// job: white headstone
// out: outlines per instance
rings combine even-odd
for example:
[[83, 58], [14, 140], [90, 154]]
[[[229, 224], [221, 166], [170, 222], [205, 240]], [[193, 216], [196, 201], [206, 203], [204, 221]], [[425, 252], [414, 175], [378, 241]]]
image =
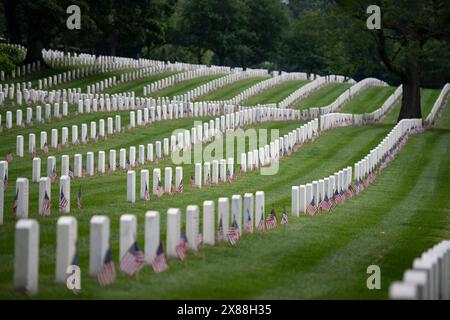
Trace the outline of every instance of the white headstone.
[[65, 213], [69, 213], [70, 211], [71, 188], [70, 187], [71, 181], [69, 176], [65, 175], [64, 175], [60, 177], [59, 198], [60, 212]]
[[107, 253], [109, 249], [109, 242], [110, 224], [109, 217], [103, 216], [94, 215], [90, 221], [90, 246], [89, 269], [89, 276], [96, 276], [100, 270], [102, 266]]
[[189, 248], [195, 251], [199, 250], [198, 249], [198, 245], [199, 223], [199, 210], [198, 206], [194, 205], [189, 205], [186, 210], [186, 236], [188, 243]]
[[218, 203], [218, 225], [222, 224], [223, 235], [226, 236], [227, 232], [228, 232], [230, 216], [229, 218], [229, 199], [224, 197], [223, 198], [219, 198]]
[[160, 217], [159, 212], [155, 211], [147, 211], [145, 215], [145, 247], [144, 249], [145, 259], [148, 264], [151, 264], [156, 256], [157, 251], [160, 243]]
[[120, 218], [120, 244], [119, 251], [120, 253], [119, 256], [121, 260], [125, 254], [135, 242], [137, 238], [137, 220], [135, 215], [131, 214], [123, 214]]
[[265, 217], [265, 195], [264, 191], [257, 191], [255, 194], [255, 225], [257, 228], [262, 218], [264, 221]]
[[127, 201], [133, 203], [135, 202], [136, 198], [136, 174], [134, 170], [129, 170], [127, 173]]
[[215, 225], [214, 206], [214, 202], [212, 201], [204, 201], [203, 204], [203, 239], [204, 243], [210, 245], [214, 245], [215, 243]]
[[27, 178], [17, 178], [16, 183], [16, 184], [17, 206], [15, 215], [16, 219], [24, 219], [28, 218], [28, 214], [29, 192], [29, 183]]
[[57, 222], [57, 238], [56, 261], [56, 272], [55, 278], [56, 282], [61, 283], [65, 283], [67, 277], [66, 272], [68, 266], [73, 265], [77, 258], [77, 250], [76, 246], [77, 242], [77, 220], [73, 217], [68, 216], [64, 216], [59, 218]]
[[168, 258], [177, 258], [176, 248], [181, 236], [181, 213], [180, 209], [176, 208], [169, 208], [167, 214], [167, 221], [166, 244], [166, 252]]
[[39, 225], [36, 220], [28, 219], [24, 219], [16, 222], [15, 233], [14, 271], [14, 287], [15, 289], [28, 294], [36, 294], [38, 290], [39, 266]]

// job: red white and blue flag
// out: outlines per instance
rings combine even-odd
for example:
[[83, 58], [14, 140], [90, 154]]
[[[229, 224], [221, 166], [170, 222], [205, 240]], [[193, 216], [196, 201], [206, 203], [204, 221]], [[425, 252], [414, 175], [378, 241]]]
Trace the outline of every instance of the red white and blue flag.
[[50, 214], [51, 202], [48, 194], [46, 190], [45, 192], [42, 203], [42, 215], [44, 216], [48, 216]]
[[97, 275], [97, 279], [98, 283], [102, 286], [105, 286], [110, 284], [114, 281], [116, 277], [116, 273], [115, 266], [110, 249], [108, 249], [105, 256], [103, 263]]
[[145, 264], [145, 260], [144, 253], [140, 251], [136, 241], [135, 241], [123, 256], [120, 263], [120, 270], [126, 273], [131, 276], [136, 274], [143, 268]]
[[233, 221], [231, 225], [228, 229], [227, 234], [227, 240], [230, 245], [235, 246], [239, 240], [240, 238], [240, 231], [235, 218], [233, 216]]
[[280, 223], [282, 225], [288, 225], [288, 217], [287, 213], [286, 208], [283, 208], [282, 215]]
[[162, 244], [160, 241], [157, 251], [155, 258], [154, 258], [152, 263], [152, 267], [155, 273], [159, 273], [165, 271], [168, 267], [165, 257]]
[[61, 209], [65, 209], [67, 207], [68, 203], [68, 201], [64, 194], [63, 189], [62, 191], [62, 187], [60, 193], [60, 197], [59, 208]]
[[187, 240], [185, 236], [186, 235], [181, 235], [180, 239], [177, 244], [175, 248], [177, 254], [180, 259], [180, 260], [185, 261], [187, 257], [187, 251], [188, 247]]

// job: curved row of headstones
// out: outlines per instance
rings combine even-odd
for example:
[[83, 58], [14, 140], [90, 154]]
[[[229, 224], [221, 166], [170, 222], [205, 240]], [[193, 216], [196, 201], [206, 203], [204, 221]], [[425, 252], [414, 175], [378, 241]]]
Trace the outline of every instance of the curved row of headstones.
[[[121, 216], [120, 221], [119, 270], [130, 275], [136, 275], [141, 268], [150, 265], [156, 273], [166, 270], [168, 266], [165, 256], [170, 259], [186, 260], [189, 250], [196, 252], [204, 245], [214, 245], [221, 242], [225, 242], [234, 247], [244, 233], [263, 232], [277, 226], [276, 213], [265, 215], [265, 193], [258, 190], [255, 194], [233, 195], [231, 199], [231, 215], [229, 197], [218, 198], [216, 216], [214, 201], [208, 200], [203, 202], [203, 213], [201, 217], [199, 207], [195, 205], [186, 206], [185, 228], [181, 224], [181, 210], [177, 208], [168, 209], [167, 214], [165, 255], [160, 234], [160, 213], [155, 211], [148, 211], [145, 215], [145, 241], [143, 251], [137, 244], [137, 219], [135, 215], [126, 214]], [[39, 224], [37, 220], [29, 219], [22, 219], [16, 223], [15, 232], [14, 273], [14, 289], [29, 294], [38, 294], [39, 272]], [[108, 216], [92, 216], [90, 223], [89, 270], [89, 276], [96, 278], [99, 284], [103, 286], [112, 283], [117, 275], [110, 243], [110, 220]], [[66, 283], [68, 266], [77, 265], [78, 258], [77, 247], [78, 227], [76, 218], [66, 216], [58, 219], [57, 226], [55, 278], [56, 283]], [[286, 225], [288, 221], [284, 211], [281, 223]], [[200, 232], [200, 218], [203, 228]]]
[[181, 82], [201, 77], [212, 75], [224, 74], [228, 74], [232, 71], [230, 67], [214, 66], [214, 65], [210, 67], [204, 66], [195, 69], [186, 71], [182, 73], [175, 74], [153, 82], [150, 84], [143, 87], [143, 95], [146, 96], [157, 91], [173, 86]]
[[316, 76], [314, 80], [304, 85], [290, 94], [290, 95], [285, 98], [280, 102], [277, 105], [282, 108], [286, 108], [290, 106], [309, 95], [311, 93], [318, 90], [327, 85], [333, 83], [345, 83], [343, 82], [352, 83], [356, 82], [352, 79], [346, 79], [346, 77], [337, 75], [328, 75], [326, 76]]
[[225, 76], [211, 81], [201, 85], [187, 92], [179, 97], [177, 98], [186, 101], [192, 101], [196, 99], [201, 96], [225, 86], [229, 85], [235, 82], [254, 77], [261, 77], [268, 76], [268, 70], [264, 69], [252, 69], [248, 68], [244, 71], [241, 70], [241, 68], [233, 68], [231, 74]]
[[437, 117], [439, 113], [446, 104], [450, 91], [450, 83], [447, 83], [443, 88], [440, 93], [433, 106], [430, 112], [427, 116], [425, 120], [425, 125], [430, 125], [434, 124]]
[[[169, 155], [178, 150], [189, 150], [192, 144], [208, 142], [221, 136], [224, 132], [260, 122], [279, 120], [289, 121], [297, 119], [298, 114], [291, 109], [281, 109], [255, 108], [237, 111], [193, 127], [190, 131], [186, 130], [168, 138], [163, 139], [163, 143], [156, 141], [155, 146], [155, 154], [157, 160]], [[116, 150], [112, 148], [109, 152], [108, 166], [106, 166], [106, 154], [103, 150], [98, 152], [98, 166], [95, 168], [94, 152], [87, 152], [86, 157], [86, 171], [83, 170], [82, 159], [82, 154], [74, 154], [74, 169], [71, 168], [69, 155], [63, 155], [61, 158], [61, 177], [70, 184], [70, 179], [65, 177], [76, 178], [81, 178], [85, 176], [92, 176], [98, 173], [110, 173], [116, 170]], [[147, 145], [147, 153], [144, 145], [139, 145], [138, 149], [134, 146], [129, 147], [129, 156], [127, 161], [127, 151], [124, 147], [119, 150], [119, 168], [124, 169], [132, 168], [138, 164], [143, 165], [147, 162], [154, 162], [154, 148], [152, 143]], [[24, 212], [23, 217], [28, 217], [28, 179], [24, 177], [17, 178], [16, 189], [16, 198], [25, 199], [23, 202]], [[56, 158], [50, 155], [47, 159], [47, 176], [52, 182], [56, 182], [57, 175], [56, 164]], [[41, 179], [41, 159], [38, 157], [33, 158], [32, 175], [33, 182], [40, 183]], [[8, 179], [8, 161], [0, 161], [0, 175], [5, 183]], [[312, 133], [312, 121], [307, 127]], [[42, 192], [40, 197], [42, 200], [46, 192]], [[139, 153], [136, 159], [136, 149]], [[317, 119], [314, 124], [317, 128]], [[0, 214], [3, 218], [3, 209]]]
[[450, 300], [450, 240], [444, 240], [434, 246], [421, 254], [421, 256], [415, 259], [412, 264], [412, 268], [404, 271], [402, 281], [396, 281], [390, 284], [389, 289], [389, 298], [395, 300]]
[[[337, 204], [344, 201], [347, 198], [351, 198], [356, 194], [365, 189], [387, 165], [395, 156], [400, 149], [406, 142], [410, 134], [422, 131], [422, 119], [403, 119], [393, 128], [383, 140], [362, 159], [354, 164], [354, 170], [350, 167], [346, 167], [330, 176], [314, 181], [305, 185], [297, 186], [292, 186], [292, 213], [297, 216], [300, 213], [306, 213], [313, 215], [322, 210], [328, 212]], [[353, 178], [355, 182], [354, 187], [352, 184]]]
[[308, 76], [306, 73], [298, 72], [293, 72], [289, 73], [281, 72], [277, 74], [274, 71], [273, 77], [269, 79], [259, 82], [249, 88], [246, 89], [238, 94], [234, 97], [228, 100], [222, 102], [226, 104], [230, 104], [239, 105], [243, 101], [256, 94], [287, 81], [294, 80], [308, 80]]

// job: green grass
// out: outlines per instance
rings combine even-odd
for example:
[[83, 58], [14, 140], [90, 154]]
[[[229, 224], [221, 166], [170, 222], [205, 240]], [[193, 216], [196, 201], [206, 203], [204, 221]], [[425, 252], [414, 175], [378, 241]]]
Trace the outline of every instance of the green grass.
[[277, 103], [281, 101], [295, 91], [301, 87], [309, 82], [305, 80], [289, 80], [266, 90], [258, 94], [254, 95], [247, 99], [243, 101], [242, 105], [251, 106], [259, 104], [266, 104]]
[[[421, 105], [422, 117], [424, 120], [429, 113], [435, 101], [440, 94], [440, 90], [428, 89], [421, 89]], [[401, 104], [401, 100], [387, 113], [382, 122], [386, 124], [392, 124], [396, 123], [399, 115]]]
[[77, 65], [79, 66], [65, 67], [60, 67], [43, 69], [39, 71], [19, 77], [13, 78], [15, 79], [9, 78], [3, 81], [0, 81], [0, 84], [10, 83], [14, 83], [31, 82], [33, 87], [37, 86], [38, 82], [38, 80], [47, 77], [63, 73], [69, 70], [85, 67], [82, 65]]
[[253, 78], [249, 78], [242, 80], [234, 82], [221, 88], [217, 90], [212, 91], [207, 94], [200, 96], [196, 101], [207, 101], [226, 100], [230, 99], [237, 95], [241, 92], [251, 87], [256, 84], [269, 78], [270, 77], [255, 77]]
[[340, 83], [333, 83], [328, 85], [312, 93], [305, 98], [300, 100], [292, 106], [292, 108], [299, 109], [305, 109], [315, 107], [321, 107], [326, 106], [332, 103], [341, 94], [346, 90], [352, 86], [350, 84]]
[[185, 93], [201, 85], [213, 80], [225, 76], [222, 74], [217, 74], [215, 75], [210, 75], [197, 78], [190, 80], [183, 81], [177, 84], [161, 90], [156, 91], [150, 94], [150, 96], [155, 97], [172, 97], [176, 95], [180, 95]]
[[395, 87], [369, 87], [353, 97], [352, 99], [343, 106], [340, 112], [345, 113], [369, 113], [381, 107], [387, 98], [395, 91]]
[[[37, 217], [38, 186], [30, 181], [30, 217], [40, 222], [40, 270], [38, 299], [103, 299], [112, 298], [135, 299], [268, 299], [328, 298], [333, 299], [385, 299], [390, 281], [401, 279], [403, 271], [411, 266], [412, 260], [438, 241], [450, 236], [448, 219], [450, 204], [448, 182], [450, 171], [447, 161], [450, 151], [450, 110], [448, 104], [436, 128], [413, 136], [398, 156], [369, 188], [352, 200], [340, 206], [332, 213], [310, 217], [290, 218], [290, 226], [250, 237], [245, 236], [236, 249], [221, 245], [205, 248], [197, 255], [190, 253], [187, 263], [169, 260], [170, 269], [162, 274], [154, 274], [150, 267], [143, 268], [137, 280], [119, 272], [116, 282], [106, 288], [101, 288], [87, 275], [89, 248], [89, 221], [92, 215], [103, 214], [111, 218], [111, 245], [114, 259], [118, 264], [119, 220], [121, 215], [127, 213], [136, 214], [138, 219], [138, 243], [144, 247], [144, 216], [147, 209], [161, 212], [161, 240], [165, 241], [166, 212], [169, 207], [181, 208], [184, 216], [186, 206], [192, 204], [201, 206], [204, 200], [216, 200], [220, 197], [265, 190], [267, 211], [273, 206], [279, 215], [284, 205], [290, 212], [291, 186], [303, 184], [331, 174], [359, 160], [380, 142], [392, 128], [393, 123], [333, 129], [323, 134], [313, 143], [307, 143], [295, 154], [282, 160], [278, 174], [267, 177], [255, 172], [247, 173], [232, 184], [222, 184], [212, 188], [192, 189], [185, 183], [185, 193], [159, 198], [152, 197], [149, 202], [138, 200], [133, 205], [126, 202], [126, 173], [121, 170], [110, 176], [106, 174], [74, 180], [71, 187], [72, 215], [78, 219], [78, 249], [82, 274], [82, 290], [79, 296], [74, 295], [63, 286], [54, 284], [56, 240], [57, 202], [58, 185], [52, 185], [52, 215], [47, 218]], [[11, 217], [15, 180], [18, 176], [31, 176], [31, 157], [27, 155], [22, 159], [15, 158], [9, 167], [10, 187], [5, 195], [5, 223], [0, 228], [0, 299], [27, 298], [12, 289], [14, 252], [14, 224]], [[98, 142], [49, 153], [57, 156], [59, 173], [61, 154], [69, 154], [73, 165], [73, 154], [82, 153], [84, 162], [86, 151], [95, 151], [96, 162], [99, 150], [126, 148], [153, 142], [169, 136], [175, 128], [192, 128], [193, 118], [159, 122], [123, 133]], [[0, 154], [4, 155], [8, 149], [15, 150], [15, 136], [21, 132], [27, 141], [29, 132], [49, 131], [52, 126], [44, 124], [31, 128], [9, 130], [0, 134]], [[375, 263], [381, 267], [382, 290], [368, 290], [366, 286], [366, 267]], [[299, 126], [298, 121], [259, 123], [255, 129], [279, 129], [281, 135]], [[114, 115], [101, 113], [80, 116], [57, 122], [57, 127]], [[440, 91], [424, 90], [422, 97], [424, 114], [430, 109]], [[327, 86], [306, 99], [315, 107], [326, 102], [326, 95], [316, 95]], [[75, 196], [81, 184], [83, 195], [83, 209], [75, 209]], [[183, 165], [185, 182], [194, 173], [193, 165]], [[163, 159], [156, 167], [175, 166], [169, 159]], [[362, 100], [362, 109], [370, 109], [369, 98]], [[121, 122], [126, 125], [129, 111], [125, 111]], [[137, 169], [145, 168], [152, 170], [156, 164], [148, 164]], [[45, 175], [45, 156], [41, 172]], [[178, 93], [186, 89], [181, 86]]]

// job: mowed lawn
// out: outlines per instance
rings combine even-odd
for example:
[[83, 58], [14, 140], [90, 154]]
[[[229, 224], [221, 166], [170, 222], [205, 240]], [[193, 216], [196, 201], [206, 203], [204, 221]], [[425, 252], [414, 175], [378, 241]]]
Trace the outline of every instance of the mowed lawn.
[[241, 92], [247, 89], [260, 82], [268, 79], [270, 77], [253, 77], [237, 81], [210, 92], [197, 98], [197, 101], [208, 101], [227, 100], [233, 98]]
[[341, 108], [340, 112], [345, 113], [357, 113], [355, 114], [369, 113], [381, 107], [387, 98], [392, 95], [396, 88], [394, 87], [380, 87], [370, 87], [363, 90], [357, 94]]
[[321, 107], [326, 106], [330, 104], [334, 101], [344, 92], [351, 87], [351, 84], [343, 83], [331, 83], [305, 97], [305, 98], [298, 101], [292, 105], [292, 108], [299, 109], [304, 109], [316, 107]]
[[[192, 164], [182, 165], [184, 169], [185, 192], [174, 196], [152, 197], [148, 203], [138, 199], [133, 205], [126, 202], [126, 171], [74, 180], [72, 184], [72, 215], [78, 219], [78, 249], [82, 274], [82, 293], [76, 296], [63, 286], [54, 284], [56, 240], [57, 203], [58, 185], [52, 185], [53, 208], [51, 218], [37, 217], [37, 185], [30, 182], [30, 217], [40, 221], [40, 292], [35, 298], [87, 299], [91, 298], [158, 299], [272, 298], [278, 299], [317, 298], [338, 298], [373, 299], [386, 298], [389, 282], [401, 278], [403, 270], [411, 266], [413, 258], [440, 240], [449, 237], [448, 216], [450, 205], [447, 182], [450, 175], [448, 163], [450, 135], [450, 112], [447, 106], [438, 128], [413, 136], [398, 156], [372, 185], [355, 199], [347, 202], [330, 214], [320, 214], [314, 217], [290, 218], [290, 226], [250, 237], [246, 235], [235, 249], [225, 245], [205, 247], [197, 256], [190, 252], [187, 262], [169, 260], [170, 269], [161, 274], [154, 274], [150, 267], [144, 268], [136, 279], [119, 272], [116, 283], [102, 289], [87, 274], [89, 259], [89, 220], [93, 215], [102, 214], [111, 218], [111, 247], [117, 268], [119, 241], [119, 219], [122, 214], [131, 213], [138, 216], [138, 243], [144, 247], [144, 216], [147, 209], [161, 212], [161, 238], [165, 244], [166, 211], [170, 207], [181, 208], [184, 221], [186, 206], [192, 204], [201, 206], [204, 200], [214, 200], [217, 206], [217, 198], [264, 190], [266, 194], [266, 214], [274, 206], [279, 216], [284, 205], [290, 214], [291, 185], [298, 185], [322, 178], [353, 164], [365, 155], [386, 136], [394, 124], [384, 124], [333, 129], [323, 134], [313, 143], [308, 143], [290, 157], [281, 160], [278, 174], [268, 177], [255, 172], [247, 173], [232, 184], [222, 184], [213, 188], [191, 189], [187, 178], [195, 172]], [[14, 225], [10, 217], [16, 176], [31, 176], [31, 158], [28, 154], [24, 159], [15, 159], [10, 165], [10, 187], [5, 196], [5, 223], [0, 230], [0, 299], [25, 298], [12, 290], [13, 276]], [[57, 156], [59, 173], [61, 154], [83, 153], [95, 150], [95, 161], [99, 151], [153, 142], [169, 135], [176, 127], [190, 128], [194, 123], [192, 118], [172, 121], [165, 121], [132, 130], [107, 140], [61, 151]], [[379, 264], [382, 274], [382, 290], [368, 290], [366, 286], [366, 267], [372, 264]], [[281, 136], [302, 124], [295, 121], [265, 123], [253, 126], [258, 129], [279, 129]], [[137, 186], [139, 186], [139, 169], [170, 166], [176, 167], [168, 158], [157, 164], [148, 164], [137, 169]], [[76, 209], [75, 198], [81, 185], [83, 209]], [[431, 97], [425, 100], [424, 110], [430, 110], [434, 101]], [[15, 140], [11, 131], [8, 141]]]
[[242, 105], [251, 106], [261, 104], [266, 104], [277, 103], [282, 100], [301, 87], [310, 81], [304, 80], [289, 80], [265, 90], [258, 94], [254, 95], [243, 101]]

